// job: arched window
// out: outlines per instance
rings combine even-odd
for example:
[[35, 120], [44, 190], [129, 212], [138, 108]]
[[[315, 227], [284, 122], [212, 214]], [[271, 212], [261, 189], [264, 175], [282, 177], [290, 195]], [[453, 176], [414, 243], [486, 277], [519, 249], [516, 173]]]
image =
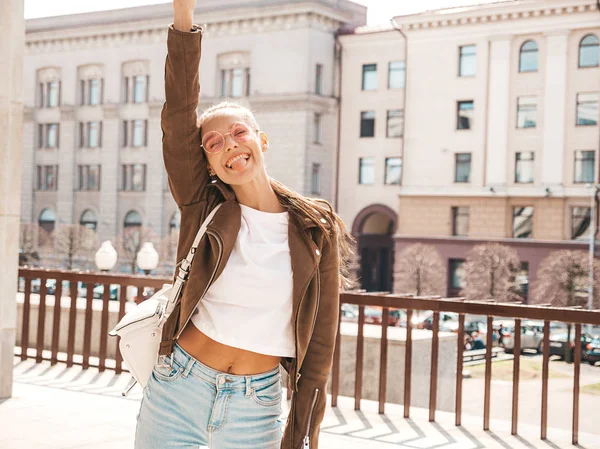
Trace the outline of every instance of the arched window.
[[169, 234], [171, 234], [175, 231], [178, 231], [180, 227], [181, 219], [181, 215], [179, 210], [177, 210], [172, 216], [170, 221], [169, 224]]
[[51, 242], [50, 237], [55, 228], [56, 216], [55, 212], [51, 208], [46, 208], [40, 214], [38, 223], [39, 223], [40, 230], [38, 238], [38, 244], [43, 246], [48, 244]]
[[142, 221], [141, 217], [139, 213], [133, 210], [127, 213], [124, 220], [124, 228], [131, 228], [138, 227], [138, 228], [142, 226]]
[[600, 39], [596, 35], [590, 34], [584, 37], [580, 42], [579, 49], [579, 68], [596, 67], [600, 66]]
[[95, 231], [96, 231], [97, 227], [97, 219], [95, 213], [91, 210], [87, 209], [89, 210], [84, 211], [80, 219], [80, 225], [84, 226]]
[[529, 40], [522, 44], [520, 49], [519, 64], [519, 72], [536, 72], [538, 69], [538, 45], [534, 40]]

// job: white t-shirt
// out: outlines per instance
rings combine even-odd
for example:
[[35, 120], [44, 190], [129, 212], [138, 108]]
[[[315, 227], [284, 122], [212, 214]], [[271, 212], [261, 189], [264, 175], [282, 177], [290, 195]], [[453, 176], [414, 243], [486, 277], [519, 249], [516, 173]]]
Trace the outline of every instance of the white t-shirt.
[[191, 318], [192, 323], [208, 337], [222, 344], [262, 354], [284, 357], [295, 357], [295, 349], [292, 317], [293, 301], [293, 282], [290, 253], [288, 241], [288, 213], [267, 213], [241, 204], [241, 227], [229, 259], [221, 275], [210, 287], [202, 301], [200, 301]]

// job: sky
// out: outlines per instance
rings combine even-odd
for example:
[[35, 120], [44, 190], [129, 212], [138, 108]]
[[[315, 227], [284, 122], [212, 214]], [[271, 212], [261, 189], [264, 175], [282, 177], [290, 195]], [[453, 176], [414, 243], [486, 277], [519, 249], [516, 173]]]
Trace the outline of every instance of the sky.
[[[446, 8], [456, 6], [462, 6], [471, 4], [488, 3], [499, 0], [352, 0], [355, 2], [368, 7], [367, 21], [369, 26], [388, 25], [391, 17], [398, 15], [411, 14], [427, 10]], [[54, 0], [25, 0], [25, 19], [35, 18], [114, 9], [162, 3], [171, 3], [164, 0], [103, 0], [99, 2], [94, 1]]]

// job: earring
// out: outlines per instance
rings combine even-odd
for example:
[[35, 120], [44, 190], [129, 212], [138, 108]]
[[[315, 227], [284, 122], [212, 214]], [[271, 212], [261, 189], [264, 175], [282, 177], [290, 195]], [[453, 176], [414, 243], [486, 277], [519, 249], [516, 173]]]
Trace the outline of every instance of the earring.
[[217, 179], [216, 177], [216, 173], [213, 171], [209, 171], [209, 174], [211, 178], [211, 183], [216, 183]]

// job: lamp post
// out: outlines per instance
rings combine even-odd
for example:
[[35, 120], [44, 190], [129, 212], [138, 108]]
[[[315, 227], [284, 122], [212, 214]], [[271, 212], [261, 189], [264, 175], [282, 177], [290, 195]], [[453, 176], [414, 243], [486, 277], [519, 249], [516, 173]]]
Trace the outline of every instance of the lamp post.
[[138, 253], [136, 259], [138, 267], [143, 270], [146, 275], [149, 275], [151, 271], [155, 269], [158, 265], [159, 257], [158, 253], [151, 242], [145, 242], [142, 247]]
[[110, 241], [104, 241], [99, 249], [95, 255], [95, 263], [98, 269], [103, 272], [107, 272], [111, 270], [115, 265], [117, 261], [117, 253]]
[[[586, 186], [591, 189], [590, 202], [590, 227], [589, 250], [589, 270], [588, 293], [587, 309], [591, 310], [593, 306], [594, 284], [594, 267], [595, 245], [595, 237], [598, 224], [596, 222], [596, 201], [600, 186], [597, 184], [590, 184]], [[589, 325], [588, 330], [591, 334], [591, 325]]]

